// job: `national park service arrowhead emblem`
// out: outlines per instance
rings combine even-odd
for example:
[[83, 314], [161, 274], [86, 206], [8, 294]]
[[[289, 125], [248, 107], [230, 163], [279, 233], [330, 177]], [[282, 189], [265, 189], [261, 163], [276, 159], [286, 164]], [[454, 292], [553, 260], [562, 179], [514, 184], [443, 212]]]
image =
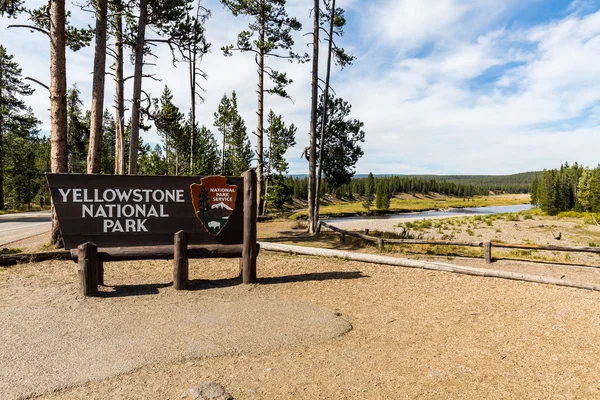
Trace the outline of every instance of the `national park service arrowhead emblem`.
[[215, 236], [219, 235], [227, 224], [231, 215], [234, 211], [237, 197], [238, 186], [227, 183], [227, 178], [223, 176], [210, 176], [201, 179], [199, 184], [193, 183], [190, 187], [191, 196], [196, 216], [210, 235]]

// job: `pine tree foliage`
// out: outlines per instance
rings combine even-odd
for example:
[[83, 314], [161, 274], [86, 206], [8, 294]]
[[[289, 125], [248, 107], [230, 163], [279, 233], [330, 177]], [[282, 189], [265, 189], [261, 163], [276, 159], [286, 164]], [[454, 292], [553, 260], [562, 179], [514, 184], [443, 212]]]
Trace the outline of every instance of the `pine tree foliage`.
[[375, 198], [376, 191], [374, 175], [370, 172], [366, 180], [365, 192], [363, 202], [363, 207], [370, 211], [373, 202]]
[[593, 169], [581, 166], [575, 163], [570, 167], [568, 163], [564, 163], [559, 169], [545, 170], [543, 171], [539, 180], [536, 178], [532, 184], [531, 191], [532, 204], [550, 215], [555, 215], [560, 212], [572, 210], [598, 213], [600, 210], [600, 165]]
[[0, 210], [4, 209], [4, 191], [5, 157], [14, 149], [9, 141], [9, 133], [13, 135], [20, 133], [25, 134], [30, 130], [31, 126], [37, 122], [28, 109], [22, 97], [32, 95], [33, 91], [30, 86], [24, 83], [19, 65], [13, 60], [13, 56], [8, 54], [4, 46], [0, 45]]
[[214, 115], [215, 119], [214, 123], [223, 137], [222, 150], [221, 175], [232, 176], [238, 176], [250, 168], [253, 155], [248, 136], [247, 136], [245, 123], [238, 111], [237, 96], [234, 90], [230, 98], [225, 94], [222, 99], [217, 111]]
[[267, 165], [265, 177], [266, 185], [265, 197], [266, 197], [264, 214], [268, 203], [277, 210], [281, 210], [284, 204], [292, 199], [293, 192], [293, 188], [285, 179], [285, 175], [288, 171], [289, 164], [285, 158], [285, 154], [289, 148], [295, 145], [295, 136], [297, 131], [296, 127], [292, 124], [286, 127], [281, 115], [276, 115], [271, 109], [267, 117], [268, 126], [267, 131], [267, 136], [269, 143], [269, 148], [265, 155]]
[[84, 114], [83, 107], [83, 103], [81, 99], [81, 93], [76, 84], [68, 89], [67, 98], [67, 138], [68, 160], [68, 173], [85, 173], [86, 168], [87, 140], [89, 137], [89, 111]]
[[[365, 133], [362, 129], [364, 125], [361, 121], [350, 117], [351, 109], [351, 105], [342, 99], [329, 96], [328, 102], [326, 127], [324, 137], [323, 155], [322, 156], [323, 171], [329, 187], [338, 187], [350, 183], [351, 180], [355, 173], [355, 165], [364, 153], [360, 145], [364, 141]], [[321, 96], [318, 114], [317, 126], [320, 129], [322, 122], [324, 96]], [[317, 154], [318, 159], [321, 160], [321, 154]], [[318, 148], [322, 148], [319, 144]]]
[[116, 123], [110, 112], [106, 108], [103, 115], [103, 123], [102, 146], [100, 173], [107, 174], [114, 174], [115, 156]]
[[196, 136], [194, 142], [195, 144], [193, 162], [193, 169], [192, 174], [204, 176], [207, 175], [216, 175], [220, 173], [220, 160], [221, 156], [218, 144], [215, 138], [209, 129], [203, 126], [200, 129], [196, 128], [195, 131]]
[[186, 131], [184, 128], [184, 116], [173, 102], [173, 96], [169, 88], [165, 85], [163, 92], [159, 101], [159, 105], [156, 112], [153, 117], [155, 125], [159, 133], [164, 137], [165, 143], [165, 149], [168, 155], [172, 155], [166, 165], [176, 176], [186, 172], [181, 169], [187, 168], [186, 157], [189, 157], [189, 142], [186, 136]]

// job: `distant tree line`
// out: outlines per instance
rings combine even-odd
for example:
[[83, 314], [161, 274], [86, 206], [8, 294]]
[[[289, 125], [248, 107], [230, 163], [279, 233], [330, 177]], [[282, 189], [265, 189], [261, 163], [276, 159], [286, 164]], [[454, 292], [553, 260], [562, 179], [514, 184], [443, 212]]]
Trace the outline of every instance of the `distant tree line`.
[[[451, 181], [438, 179], [406, 176], [386, 176], [384, 177], [373, 177], [374, 187], [370, 182], [371, 177], [352, 178], [349, 183], [341, 185], [333, 185], [326, 178], [322, 185], [322, 195], [332, 195], [340, 199], [348, 199], [361, 198], [370, 194], [368, 190], [373, 189], [372, 193], [375, 197], [378, 191], [386, 191], [391, 195], [395, 193], [423, 194], [432, 193], [438, 193], [444, 195], [462, 197], [469, 197], [479, 195], [489, 195], [492, 189], [502, 185], [490, 181], [490, 186], [482, 185], [464, 184]], [[306, 198], [308, 191], [308, 179], [300, 177], [287, 177], [287, 181], [293, 188], [293, 196], [299, 198]], [[513, 191], [509, 190], [495, 192], [510, 193], [522, 193], [520, 186]], [[510, 185], [505, 188], [510, 190]]]
[[593, 169], [574, 163], [571, 167], [567, 162], [558, 169], [546, 170], [535, 176], [531, 186], [531, 204], [539, 208], [543, 211], [550, 215], [555, 215], [563, 211], [569, 211], [571, 210], [596, 213], [600, 212], [600, 165]]

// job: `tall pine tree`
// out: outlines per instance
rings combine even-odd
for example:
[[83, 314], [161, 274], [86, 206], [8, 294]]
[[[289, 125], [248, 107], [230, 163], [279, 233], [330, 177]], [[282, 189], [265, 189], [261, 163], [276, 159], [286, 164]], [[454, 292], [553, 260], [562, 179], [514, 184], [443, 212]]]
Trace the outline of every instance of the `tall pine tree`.
[[[262, 209], [264, 161], [264, 139], [263, 135], [264, 125], [264, 94], [269, 93], [288, 98], [286, 86], [292, 82], [286, 74], [275, 70], [268, 66], [266, 61], [270, 58], [288, 59], [303, 62], [307, 59], [307, 55], [300, 55], [292, 51], [294, 43], [291, 32], [300, 30], [302, 26], [298, 20], [288, 16], [286, 9], [286, 0], [257, 0], [253, 1], [241, 0], [221, 0], [222, 4], [228, 8], [234, 16], [244, 16], [249, 17], [251, 21], [247, 29], [239, 33], [236, 44], [222, 47], [224, 54], [230, 56], [234, 51], [249, 52], [254, 55], [257, 65], [258, 82], [257, 86], [258, 98], [257, 151], [257, 201], [259, 213]], [[269, 77], [274, 86], [267, 89], [265, 82], [265, 74]]]
[[4, 159], [7, 148], [4, 142], [6, 134], [9, 130], [16, 131], [22, 131], [22, 125], [26, 125], [31, 122], [29, 114], [25, 114], [27, 108], [24, 102], [20, 97], [32, 95], [33, 91], [28, 85], [24, 83], [21, 74], [21, 69], [17, 63], [13, 61], [13, 56], [8, 54], [4, 46], [0, 45], [0, 210], [4, 210]]
[[234, 90], [230, 99], [224, 94], [215, 116], [215, 125], [223, 136], [221, 171], [222, 175], [238, 176], [250, 168], [253, 154], [246, 131], [245, 123], [238, 112], [237, 100], [237, 96]]

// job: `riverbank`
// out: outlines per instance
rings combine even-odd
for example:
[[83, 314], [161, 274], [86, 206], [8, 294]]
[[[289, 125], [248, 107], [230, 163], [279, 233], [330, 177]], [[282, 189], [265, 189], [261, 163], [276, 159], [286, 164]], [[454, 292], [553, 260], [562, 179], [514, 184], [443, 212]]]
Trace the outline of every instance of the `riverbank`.
[[[419, 194], [399, 194], [391, 199], [389, 210], [378, 210], [373, 202], [373, 206], [369, 212], [364, 208], [362, 200], [352, 201], [330, 200], [326, 200], [319, 210], [322, 217], [342, 217], [391, 214], [430, 211], [435, 211], [445, 209], [452, 209], [495, 206], [504, 206], [526, 204], [530, 203], [530, 196], [527, 194], [514, 194], [483, 196], [477, 196], [469, 198], [461, 198], [445, 196], [434, 194], [425, 195]], [[302, 210], [294, 213], [289, 217], [294, 220], [301, 219], [306, 219], [308, 214], [306, 210]]]

